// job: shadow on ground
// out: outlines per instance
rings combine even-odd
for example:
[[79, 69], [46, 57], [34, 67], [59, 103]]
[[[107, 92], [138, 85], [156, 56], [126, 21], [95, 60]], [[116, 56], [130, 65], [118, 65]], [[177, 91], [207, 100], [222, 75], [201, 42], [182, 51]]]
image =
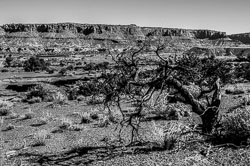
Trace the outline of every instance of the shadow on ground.
[[153, 147], [145, 146], [147, 144], [138, 144], [133, 146], [125, 147], [120, 146], [118, 147], [109, 147], [105, 146], [93, 147], [80, 147], [72, 149], [68, 151], [63, 152], [56, 154], [43, 154], [27, 153], [23, 153], [19, 154], [19, 157], [23, 157], [27, 159], [31, 164], [48, 165], [59, 165], [63, 166], [74, 165], [86, 165], [99, 161], [104, 161], [109, 160], [115, 157], [126, 155], [139, 154], [146, 154], [153, 151], [159, 151], [164, 150], [164, 149], [157, 147], [151, 148]]

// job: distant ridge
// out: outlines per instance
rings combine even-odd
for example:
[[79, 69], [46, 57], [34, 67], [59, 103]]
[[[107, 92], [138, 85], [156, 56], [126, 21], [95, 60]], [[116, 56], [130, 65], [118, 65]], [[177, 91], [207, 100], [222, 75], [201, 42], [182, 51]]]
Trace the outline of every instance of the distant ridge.
[[136, 39], [142, 39], [148, 36], [166, 37], [167, 36], [180, 36], [193, 38], [200, 39], [208, 38], [209, 39], [216, 39], [226, 37], [226, 33], [218, 31], [197, 29], [197, 30], [188, 29], [172, 28], [150, 27], [139, 27], [134, 24], [128, 25], [117, 25], [95, 24], [91, 24], [69, 23], [52, 23], [48, 24], [6, 24], [0, 27], [0, 35], [4, 35], [8, 33], [21, 32], [27, 32], [50, 33], [65, 33], [65, 31], [70, 32], [78, 35], [73, 37], [89, 36], [94, 37], [105, 38], [126, 39], [132, 36]]

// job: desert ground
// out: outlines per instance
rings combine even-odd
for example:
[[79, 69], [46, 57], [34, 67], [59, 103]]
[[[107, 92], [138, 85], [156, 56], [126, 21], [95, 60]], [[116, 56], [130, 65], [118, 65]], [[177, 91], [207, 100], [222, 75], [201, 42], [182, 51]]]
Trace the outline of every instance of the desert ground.
[[[187, 29], [188, 34], [192, 33], [197, 36], [180, 36], [179, 30], [166, 30], [164, 38], [160, 40], [156, 28], [151, 30], [133, 25], [121, 27], [111, 25], [112, 33], [108, 30], [108, 26], [92, 25], [93, 29], [89, 29], [88, 25], [83, 25], [77, 33], [69, 28], [62, 32], [50, 32], [45, 28], [42, 32], [34, 31], [38, 25], [26, 26], [33, 31], [17, 32], [19, 25], [10, 25], [1, 29], [7, 33], [0, 37], [1, 44], [0, 93], [0, 166], [27, 165], [157, 165], [210, 165], [249, 165], [250, 159], [250, 69], [250, 45], [220, 32], [206, 31], [207, 36], [203, 38], [197, 33]], [[141, 39], [141, 33], [147, 33], [155, 37], [147, 41]], [[54, 30], [63, 25], [44, 25], [50, 29]], [[202, 115], [216, 110], [204, 120]], [[211, 130], [204, 128], [208, 120]], [[103, 28], [102, 33], [98, 32], [96, 27]], [[73, 24], [69, 27], [81, 26]], [[205, 86], [204, 97], [202, 90]]]

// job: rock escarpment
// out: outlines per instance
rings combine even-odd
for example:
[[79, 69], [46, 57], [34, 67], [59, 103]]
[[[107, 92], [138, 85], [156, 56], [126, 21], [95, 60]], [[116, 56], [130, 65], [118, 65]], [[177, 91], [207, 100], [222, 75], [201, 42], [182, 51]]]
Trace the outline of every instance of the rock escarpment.
[[8, 24], [1, 26], [5, 33], [26, 32], [31, 33], [33, 32], [38, 33], [42, 33], [38, 36], [45, 37], [43, 33], [58, 33], [55, 37], [62, 38], [69, 38], [84, 37], [95, 38], [118, 39], [131, 39], [129, 38], [142, 39], [148, 36], [163, 36], [161, 37], [168, 36], [182, 36], [200, 39], [208, 38], [209, 39], [216, 39], [226, 37], [226, 33], [217, 31], [207, 30], [200, 30], [178, 29], [173, 28], [141, 27], [137, 26], [133, 24], [129, 25], [112, 25], [90, 24], [83, 24], [63, 23], [58, 24]]
[[62, 23], [56, 24], [7, 24], [0, 27], [0, 52], [5, 53], [7, 52], [27, 54], [48, 54], [52, 55], [63, 54], [80, 54], [93, 52], [103, 50], [107, 48], [116, 49], [116, 50], [128, 45], [142, 41], [148, 38], [155, 39], [162, 38], [172, 42], [177, 47], [181, 50], [192, 48], [194, 46], [210, 47], [211, 46], [237, 46], [239, 43], [227, 40], [227, 36], [225, 32], [222, 32], [210, 30], [202, 30], [180, 29], [172, 28], [150, 27], [140, 27], [133, 24], [129, 25], [112, 25], [90, 24]]
[[229, 35], [230, 38], [236, 40], [237, 40], [245, 44], [250, 44], [250, 33], [243, 33], [241, 34], [237, 34]]

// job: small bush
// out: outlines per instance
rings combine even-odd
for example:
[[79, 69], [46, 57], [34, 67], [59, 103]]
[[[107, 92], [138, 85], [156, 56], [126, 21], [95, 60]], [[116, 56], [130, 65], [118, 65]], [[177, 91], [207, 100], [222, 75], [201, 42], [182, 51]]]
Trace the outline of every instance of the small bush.
[[66, 67], [66, 71], [67, 70], [71, 71], [74, 70], [74, 66], [72, 65], [70, 65]]
[[101, 97], [93, 96], [89, 98], [88, 98], [87, 102], [85, 103], [89, 105], [93, 105], [102, 104], [103, 103], [103, 99]]
[[73, 123], [70, 119], [66, 118], [62, 118], [61, 121], [61, 125], [58, 127], [62, 129], [66, 129], [70, 126], [74, 124]]
[[41, 130], [37, 132], [36, 132], [33, 137], [34, 141], [32, 145], [33, 146], [44, 146], [46, 143], [46, 139], [48, 139], [52, 136], [50, 136], [48, 131], [46, 130]]
[[21, 116], [20, 117], [21, 120], [25, 120], [34, 118], [35, 114], [30, 110], [28, 112]]
[[9, 72], [9, 70], [7, 69], [2, 69], [1, 72]]
[[5, 129], [1, 131], [8, 131], [14, 129], [16, 127], [12, 124], [8, 124], [10, 125], [7, 125]]
[[42, 100], [40, 97], [34, 97], [32, 98], [27, 100], [29, 104], [39, 103], [43, 101]]
[[85, 97], [81, 95], [80, 96], [76, 96], [78, 97], [76, 98], [78, 102], [86, 100], [85, 99]]
[[189, 127], [184, 124], [180, 122], [175, 122], [170, 121], [169, 126], [167, 126], [167, 130], [165, 130], [161, 127], [157, 126], [153, 120], [152, 128], [151, 126], [152, 137], [152, 141], [155, 142], [157, 147], [163, 149], [171, 150], [176, 147], [176, 144], [180, 141], [187, 138], [183, 137], [182, 138], [182, 134], [186, 132], [191, 130]]
[[63, 75], [67, 75], [66, 74], [68, 70], [66, 68], [62, 68], [61, 70], [60, 68], [59, 74]]
[[[43, 100], [41, 101], [49, 102], [53, 101], [58, 102], [62, 101], [63, 102], [67, 100], [66, 92], [65, 91], [55, 86], [47, 84], [38, 84], [37, 86], [33, 87], [27, 95], [27, 102], [30, 99], [37, 97], [41, 98]], [[38, 100], [39, 102], [39, 99]]]
[[19, 117], [19, 115], [13, 112], [11, 112], [8, 116], [7, 118], [10, 119], [15, 119]]
[[38, 71], [45, 70], [48, 68], [49, 64], [44, 61], [43, 59], [39, 59], [38, 57], [33, 56], [31, 57], [26, 61], [24, 63], [24, 70], [28, 72], [34, 71]]
[[250, 144], [250, 139], [249, 141], [250, 133], [250, 110], [245, 108], [238, 108], [232, 112], [225, 115], [224, 114], [222, 118], [218, 125], [219, 127], [214, 131], [212, 141], [216, 144], [232, 143], [236, 145], [245, 145]]
[[0, 116], [6, 116], [10, 114], [11, 114], [11, 112], [9, 108], [5, 107], [1, 108], [0, 109]]
[[89, 112], [85, 112], [81, 114], [81, 123], [80, 121], [81, 124], [90, 123], [91, 121], [91, 114]]
[[111, 122], [109, 116], [107, 115], [102, 114], [102, 115], [99, 120], [98, 125], [98, 127], [106, 127], [111, 124]]
[[61, 119], [62, 124], [58, 127], [61, 129], [64, 129], [72, 131], [79, 131], [83, 129], [83, 127], [81, 125], [77, 124], [73, 124], [73, 123], [70, 119], [66, 118], [62, 118], [64, 119]]
[[68, 130], [73, 131], [79, 131], [83, 129], [83, 126], [78, 124], [72, 124], [74, 125], [70, 125], [68, 128]]
[[225, 90], [226, 95], [227, 94], [231, 94], [234, 95], [243, 94], [244, 92], [244, 91], [243, 87], [240, 86], [236, 84], [237, 85], [227, 87]]

